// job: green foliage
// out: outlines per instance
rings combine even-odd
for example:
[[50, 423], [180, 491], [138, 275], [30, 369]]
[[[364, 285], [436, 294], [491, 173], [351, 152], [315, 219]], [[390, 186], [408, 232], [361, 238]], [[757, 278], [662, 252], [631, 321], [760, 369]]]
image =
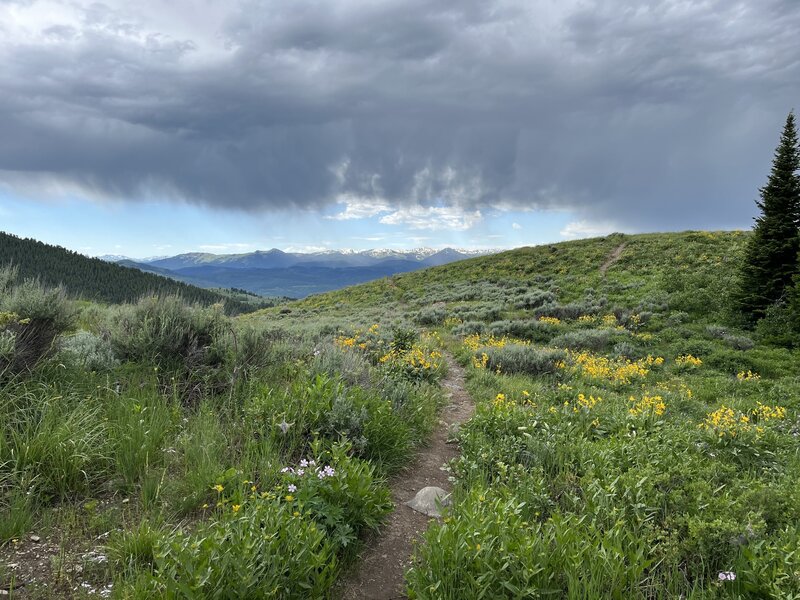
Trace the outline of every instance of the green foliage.
[[0, 448], [0, 465], [9, 485], [23, 490], [42, 502], [55, 498], [63, 500], [89, 491], [103, 479], [109, 464], [107, 437], [108, 425], [102, 417], [102, 408], [99, 402], [70, 395], [66, 397], [51, 390], [39, 388], [27, 389], [20, 385], [0, 389], [0, 413], [4, 418], [5, 442]]
[[145, 572], [143, 577], [134, 579], [133, 588], [139, 594], [165, 598], [199, 599], [206, 598], [253, 599], [269, 597], [294, 598], [323, 598], [333, 582], [336, 571], [335, 556], [323, 530], [314, 522], [293, 516], [293, 506], [283, 502], [255, 501], [234, 513], [229, 506], [214, 522], [202, 526], [194, 533], [174, 533], [161, 539], [152, 574]]
[[[800, 366], [796, 350], [767, 346], [722, 312], [747, 233], [687, 233], [599, 238], [518, 250], [396, 277], [235, 320], [207, 308], [174, 305], [141, 312], [144, 331], [126, 330], [134, 352], [93, 372], [88, 368], [117, 316], [131, 318], [137, 307], [107, 309], [83, 304], [78, 327], [95, 335], [62, 340], [58, 359], [0, 387], [0, 534], [10, 537], [51, 526], [65, 538], [64, 555], [96, 543], [98, 534], [119, 529], [109, 540], [109, 563], [91, 577], [113, 577], [115, 597], [328, 597], [340, 566], [355, 557], [364, 531], [376, 527], [390, 506], [383, 478], [406, 464], [412, 450], [436, 424], [443, 395], [437, 384], [446, 367], [438, 352], [447, 346], [468, 369], [468, 386], [479, 403], [476, 415], [458, 429], [462, 458], [450, 463], [455, 502], [446, 520], [432, 526], [409, 574], [410, 595], [422, 598], [522, 597], [688, 599], [797, 596], [800, 454], [796, 437]], [[544, 347], [554, 336], [570, 348], [593, 348], [593, 360], [613, 359], [614, 368], [649, 355], [665, 358], [627, 384], [576, 370], [574, 355]], [[458, 342], [471, 328], [530, 341], [530, 346], [496, 339], [477, 353]], [[408, 322], [434, 304], [447, 316], [438, 332], [410, 331]], [[736, 437], [702, 425], [724, 405], [738, 418]], [[561, 322], [539, 322], [541, 306], [524, 297], [546, 291], [549, 309]], [[625, 239], [621, 257], [602, 277], [598, 268]], [[784, 417], [770, 420], [757, 403], [786, 409]], [[675, 358], [690, 353], [703, 361], [688, 368]], [[736, 582], [719, 582], [721, 571], [736, 572]], [[334, 471], [320, 479], [317, 467]], [[79, 525], [64, 526], [65, 514]]]
[[164, 446], [169, 432], [172, 427], [172, 412], [166, 403], [159, 400], [148, 402], [137, 399], [123, 397], [109, 409], [109, 444], [116, 466], [121, 478], [122, 488], [130, 490], [144, 475], [150, 467], [158, 466], [162, 463]]
[[158, 532], [145, 523], [132, 533], [116, 536], [110, 543], [110, 556], [114, 564], [127, 567], [121, 586], [131, 595], [149, 594], [170, 598], [320, 598], [327, 597], [337, 572], [339, 555], [355, 543], [361, 530], [376, 528], [391, 506], [388, 489], [375, 479], [373, 466], [350, 457], [348, 445], [336, 445], [326, 452], [319, 442], [312, 445], [313, 459], [303, 459], [292, 467], [285, 467], [279, 480], [271, 490], [261, 492], [250, 482], [239, 483], [235, 480], [217, 486], [217, 505], [211, 520], [190, 531]]
[[141, 520], [138, 526], [128, 530], [114, 531], [109, 538], [106, 548], [109, 563], [115, 572], [125, 574], [135, 573], [139, 571], [151, 572], [155, 564], [162, 538], [170, 534], [154, 524], [150, 519]]

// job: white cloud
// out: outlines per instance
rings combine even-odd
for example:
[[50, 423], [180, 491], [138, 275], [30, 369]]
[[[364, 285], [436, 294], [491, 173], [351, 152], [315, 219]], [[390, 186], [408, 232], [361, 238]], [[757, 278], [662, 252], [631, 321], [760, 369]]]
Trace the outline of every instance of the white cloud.
[[574, 239], [583, 238], [604, 236], [620, 230], [618, 226], [609, 222], [602, 222], [590, 223], [584, 220], [569, 223], [560, 231], [560, 235], [568, 239]]
[[433, 207], [411, 206], [399, 208], [390, 214], [381, 217], [380, 223], [391, 225], [403, 225], [412, 229], [423, 230], [447, 230], [462, 231], [470, 229], [483, 219], [481, 212], [477, 210], [468, 212], [459, 207], [454, 206], [446, 207]]
[[324, 252], [330, 250], [329, 246], [309, 245], [291, 245], [284, 248], [283, 251], [289, 253], [297, 253], [308, 254], [313, 253]]
[[198, 248], [205, 251], [219, 251], [242, 250], [247, 250], [254, 247], [252, 243], [223, 243], [219, 244], [209, 244], [199, 245]]
[[348, 220], [370, 218], [385, 213], [392, 212], [392, 207], [385, 201], [380, 199], [358, 198], [350, 196], [345, 198], [340, 198], [338, 205], [344, 205], [344, 211], [326, 217], [327, 219], [336, 220]]
[[512, 222], [512, 229], [517, 230], [521, 230], [522, 228], [522, 226], [518, 223], [514, 222], [513, 224]]

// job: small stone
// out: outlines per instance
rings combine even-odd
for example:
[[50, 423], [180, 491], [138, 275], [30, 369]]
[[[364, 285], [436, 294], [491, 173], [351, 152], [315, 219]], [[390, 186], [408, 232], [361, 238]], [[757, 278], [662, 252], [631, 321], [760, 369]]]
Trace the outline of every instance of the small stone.
[[427, 486], [418, 491], [413, 499], [404, 504], [416, 511], [431, 517], [440, 517], [441, 515], [439, 508], [451, 505], [450, 494], [441, 488], [434, 486]]
[[39, 543], [41, 540], [40, 536], [36, 535], [31, 535], [30, 538], [31, 541], [35, 543]]

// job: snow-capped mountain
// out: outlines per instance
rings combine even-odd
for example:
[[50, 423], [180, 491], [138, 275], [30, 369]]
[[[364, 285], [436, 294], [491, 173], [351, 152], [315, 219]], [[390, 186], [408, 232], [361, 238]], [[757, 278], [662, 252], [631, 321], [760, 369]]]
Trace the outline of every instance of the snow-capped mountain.
[[131, 267], [166, 275], [203, 287], [233, 287], [265, 295], [299, 297], [396, 274], [444, 264], [492, 252], [471, 250], [419, 248], [410, 250], [376, 249], [362, 251], [348, 250], [331, 250], [308, 253], [285, 252], [274, 248], [269, 250], [238, 254], [218, 254], [195, 252], [151, 259], [133, 260], [122, 257], [100, 257]]

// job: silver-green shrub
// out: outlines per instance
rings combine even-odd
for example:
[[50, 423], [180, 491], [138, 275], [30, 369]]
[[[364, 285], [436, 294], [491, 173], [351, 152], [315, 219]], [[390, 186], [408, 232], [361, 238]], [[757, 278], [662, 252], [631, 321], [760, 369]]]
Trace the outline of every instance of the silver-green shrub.
[[81, 330], [74, 334], [60, 339], [58, 358], [66, 364], [74, 365], [89, 371], [107, 371], [120, 364], [114, 354], [110, 340], [87, 331]]

